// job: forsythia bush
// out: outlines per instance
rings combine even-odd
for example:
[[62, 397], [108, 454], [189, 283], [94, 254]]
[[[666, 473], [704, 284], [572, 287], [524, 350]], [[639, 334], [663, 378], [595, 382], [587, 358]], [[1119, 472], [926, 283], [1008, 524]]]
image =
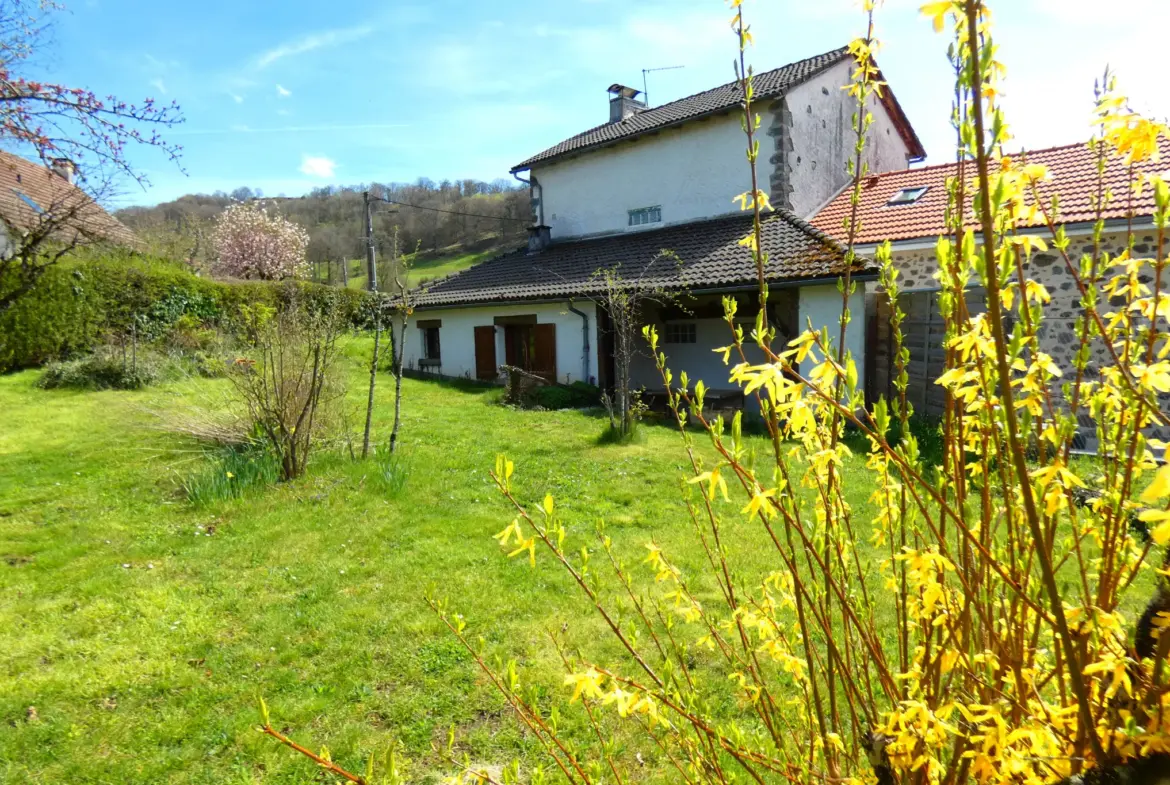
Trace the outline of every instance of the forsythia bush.
[[[588, 646], [588, 652], [619, 651], [600, 662], [583, 653], [567, 627], [551, 636], [567, 670], [560, 700], [525, 680], [517, 663], [491, 664], [465, 619], [436, 597], [428, 600], [548, 755], [549, 765], [520, 773], [518, 762], [497, 772], [446, 751], [459, 783], [805, 783], [915, 785], [1163, 782], [1170, 767], [1170, 589], [1170, 473], [1165, 446], [1146, 437], [1152, 426], [1170, 425], [1158, 395], [1170, 392], [1166, 230], [1170, 222], [1170, 187], [1162, 176], [1139, 175], [1170, 130], [1133, 114], [1108, 82], [1098, 94], [1094, 151], [1102, 171], [1111, 160], [1134, 174], [1131, 187], [1153, 195], [1156, 242], [1111, 255], [1096, 241], [1084, 255], [1074, 255], [1060, 224], [1060, 203], [1041, 198], [1039, 185], [1054, 173], [1004, 154], [1011, 137], [997, 97], [1001, 75], [985, 0], [942, 0], [923, 7], [936, 29], [952, 37], [960, 175], [948, 187], [950, 227], [937, 246], [940, 309], [946, 325], [946, 366], [937, 381], [948, 393], [938, 470], [924, 464], [911, 427], [896, 270], [888, 243], [876, 254], [891, 303], [898, 392], [892, 400], [866, 401], [844, 339], [855, 280], [843, 275], [840, 331], [808, 332], [775, 347], [759, 228], [768, 197], [755, 185], [760, 123], [744, 53], [752, 41], [738, 0], [732, 0], [752, 186], [739, 200], [755, 215], [754, 231], [741, 242], [758, 270], [760, 308], [749, 334], [736, 321], [736, 300], [724, 300], [730, 343], [721, 349], [731, 379], [758, 402], [768, 434], [766, 450], [756, 450], [743, 435], [741, 418], [708, 417], [703, 382], [672, 374], [654, 329], [646, 330], [683, 444], [687, 515], [706, 561], [702, 575], [689, 575], [672, 559], [670, 543], [647, 543], [635, 571], [606, 534], [583, 541], [550, 495], [532, 506], [517, 496], [514, 463], [501, 455], [491, 475], [514, 510], [511, 522], [495, 536], [509, 556], [563, 571], [599, 616], [612, 646]], [[1039, 347], [1050, 293], [1028, 274], [1035, 251], [1054, 253], [1080, 294], [1074, 367], [1059, 369]], [[850, 46], [857, 63], [849, 93], [856, 99], [853, 212], [845, 227], [855, 237], [870, 101], [884, 89], [874, 62], [873, 1], [867, 0], [868, 33]], [[853, 510], [844, 494], [848, 426], [868, 445], [865, 487], [872, 490], [872, 517]], [[730, 546], [750, 527], [769, 544], [773, 567], [762, 575]], [[1094, 421], [1100, 455], [1074, 462], [1071, 449], [1079, 417]], [[1129, 196], [1100, 186], [1092, 195], [1100, 241], [1106, 211]], [[353, 782], [374, 782], [345, 772], [325, 756], [313, 756], [319, 765]], [[965, 306], [972, 286], [987, 293], [984, 314]], [[1050, 227], [1047, 238], [1026, 230], [1039, 218]], [[1088, 372], [1095, 352], [1105, 355], [1098, 374]], [[265, 732], [291, 745], [265, 719]], [[764, 360], [747, 361], [752, 346]]]
[[[568, 667], [565, 700], [553, 710], [509, 668], [498, 674], [467, 640], [464, 620], [432, 601], [570, 783], [640, 781], [646, 775], [612, 743], [614, 717], [645, 738], [670, 782], [980, 783], [1133, 782], [1170, 769], [1170, 578], [1170, 561], [1157, 556], [1170, 540], [1170, 465], [1158, 465], [1167, 447], [1146, 438], [1151, 427], [1170, 422], [1157, 397], [1170, 391], [1166, 228], [1170, 220], [1170, 187], [1161, 176], [1134, 175], [1132, 188], [1154, 194], [1156, 242], [1148, 253], [1095, 251], [1075, 257], [1060, 227], [1060, 204], [1040, 197], [1039, 185], [1053, 173], [1003, 154], [1011, 138], [997, 98], [1001, 74], [984, 0], [943, 0], [923, 7], [938, 31], [950, 31], [958, 102], [954, 119], [966, 181], [950, 183], [951, 230], [937, 241], [941, 311], [946, 321], [947, 365], [937, 382], [948, 392], [940, 472], [924, 465], [908, 426], [907, 375], [897, 307], [892, 320], [899, 376], [895, 400], [866, 401], [843, 340], [854, 281], [843, 276], [841, 334], [807, 332], [777, 349], [763, 307], [749, 336], [736, 324], [734, 300], [726, 300], [730, 378], [758, 400], [772, 443], [766, 460], [747, 448], [738, 415], [730, 424], [704, 415], [704, 384], [673, 375], [653, 329], [646, 330], [680, 431], [695, 495], [686, 501], [710, 568], [700, 580], [687, 575], [670, 559], [668, 544], [647, 543], [646, 579], [626, 570], [607, 536], [594, 545], [574, 541], [551, 496], [533, 510], [513, 495], [513, 463], [501, 457], [493, 477], [515, 509], [515, 520], [497, 536], [509, 553], [538, 564], [542, 552], [567, 571], [603, 619], [625, 655], [610, 663], [583, 660], [567, 638], [558, 642]], [[1081, 294], [1074, 368], [1059, 369], [1039, 347], [1049, 293], [1027, 274], [1034, 251], [1054, 252]], [[1098, 134], [1090, 144], [1102, 170], [1113, 159], [1130, 168], [1155, 156], [1170, 130], [1133, 114], [1108, 83], [1097, 102]], [[856, 149], [853, 204], [858, 205], [870, 98], [883, 89], [873, 62], [873, 5], [867, 35], [853, 44]], [[861, 521], [843, 493], [846, 425], [865, 436], [876, 516]], [[761, 528], [773, 546], [775, 571], [750, 584], [724, 544], [747, 525]], [[751, 39], [734, 0], [752, 181], [760, 128], [742, 55]], [[756, 214], [757, 230], [742, 242], [758, 262], [761, 305], [769, 297], [757, 225], [767, 197], [754, 187], [740, 199]], [[1073, 462], [1070, 453], [1079, 415], [1092, 417], [1101, 447], [1096, 461]], [[567, 738], [568, 703], [596, 734], [599, 745], [585, 751]], [[878, 252], [884, 290], [896, 305], [899, 281], [888, 244]], [[1101, 187], [1090, 196], [1100, 215], [1128, 195]], [[986, 314], [967, 310], [964, 293], [974, 285], [986, 290]], [[709, 437], [715, 459], [703, 458], [691, 429]], [[1039, 218], [1051, 228], [1047, 238], [1023, 230]], [[1095, 350], [1106, 355], [1099, 376], [1087, 372]], [[484, 781], [485, 773], [468, 764], [462, 782]], [[762, 349], [764, 362], [747, 362], [746, 346]], [[845, 228], [855, 236], [856, 209]], [[732, 696], [742, 710], [725, 712]]]
[[211, 271], [218, 276], [243, 279], [275, 280], [306, 277], [308, 272], [306, 253], [309, 240], [309, 234], [297, 224], [277, 214], [270, 214], [265, 207], [255, 202], [230, 204], [218, 217], [212, 240], [215, 253]]

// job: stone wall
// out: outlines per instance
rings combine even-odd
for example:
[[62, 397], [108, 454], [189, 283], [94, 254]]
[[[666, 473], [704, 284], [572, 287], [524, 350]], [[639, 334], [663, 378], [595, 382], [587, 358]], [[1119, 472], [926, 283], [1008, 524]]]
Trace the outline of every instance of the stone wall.
[[[1034, 254], [1024, 271], [1027, 276], [1045, 286], [1053, 300], [1045, 309], [1045, 318], [1039, 333], [1041, 350], [1049, 354], [1066, 375], [1071, 375], [1074, 357], [1080, 345], [1075, 322], [1081, 313], [1080, 293], [1062, 258], [1054, 251]], [[896, 245], [892, 260], [900, 273], [900, 288], [905, 292], [936, 291], [940, 286], [934, 276], [937, 270], [937, 259], [933, 249], [914, 249], [898, 251]], [[1100, 369], [1112, 361], [1106, 347], [1098, 338], [1094, 343], [1087, 372], [1088, 379], [1096, 378]], [[1071, 237], [1068, 252], [1074, 262], [1078, 262], [1082, 255], [1093, 251], [1092, 235]], [[1155, 252], [1156, 239], [1151, 230], [1143, 229], [1135, 234], [1135, 253], [1139, 255]], [[1127, 235], [1122, 232], [1103, 235], [1102, 250], [1112, 255], [1120, 253], [1127, 246]], [[1140, 277], [1144, 283], [1152, 283], [1152, 274], [1146, 273]], [[1170, 431], [1162, 434], [1160, 428], [1156, 438], [1170, 438]], [[1163, 402], [1163, 409], [1170, 412], [1170, 399]], [[1059, 388], [1052, 391], [1059, 398]], [[871, 284], [871, 290], [876, 291], [876, 284]]]

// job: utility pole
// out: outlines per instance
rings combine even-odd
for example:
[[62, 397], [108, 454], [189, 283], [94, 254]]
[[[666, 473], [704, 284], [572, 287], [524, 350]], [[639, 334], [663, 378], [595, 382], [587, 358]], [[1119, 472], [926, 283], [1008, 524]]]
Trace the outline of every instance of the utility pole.
[[372, 207], [369, 191], [363, 192], [364, 208], [366, 252], [368, 283], [369, 292], [374, 292], [378, 291], [377, 280], [377, 274], [375, 258], [375, 248], [373, 234]]

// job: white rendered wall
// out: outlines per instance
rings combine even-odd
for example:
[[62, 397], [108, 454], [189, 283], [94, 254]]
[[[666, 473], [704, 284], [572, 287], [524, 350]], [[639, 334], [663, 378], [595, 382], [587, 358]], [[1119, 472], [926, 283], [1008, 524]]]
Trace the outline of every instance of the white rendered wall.
[[[852, 118], [857, 106], [855, 98], [842, 88], [850, 84], [853, 64], [850, 59], [829, 69], [793, 90], [786, 98], [792, 117], [791, 135], [793, 147], [788, 156], [793, 191], [791, 195], [793, 213], [808, 218], [841, 190], [851, 179], [846, 166], [854, 158], [856, 138]], [[868, 133], [864, 154], [870, 173], [877, 173], [908, 168], [908, 149], [882, 102], [871, 96], [869, 109], [874, 119]], [[761, 170], [766, 164], [766, 157], [761, 154]], [[769, 123], [765, 116], [764, 127]]]
[[[656, 324], [659, 336], [659, 350], [667, 354], [667, 364], [674, 376], [673, 386], [678, 386], [680, 374], [686, 371], [691, 386], [701, 379], [708, 388], [716, 390], [732, 390], [737, 386], [728, 379], [732, 365], [723, 365], [722, 355], [711, 351], [716, 347], [727, 345], [733, 341], [730, 329], [724, 319], [714, 318], [700, 319], [678, 319], [678, 323], [694, 323], [696, 327], [696, 344], [680, 344], [664, 343], [665, 327], [661, 322]], [[647, 346], [634, 359], [631, 365], [631, 381], [634, 387], [645, 387], [648, 391], [660, 392], [664, 390], [661, 378]], [[747, 325], [744, 332], [750, 332], [751, 327]]]
[[[798, 334], [808, 329], [819, 330], [827, 326], [830, 339], [835, 349], [840, 335], [840, 318], [842, 310], [842, 297], [835, 284], [800, 287]], [[865, 382], [865, 334], [866, 318], [864, 285], [858, 285], [850, 300], [851, 320], [846, 331], [846, 348], [852, 355], [857, 371], [857, 383], [860, 388]], [[811, 371], [812, 363], [806, 360], [801, 367], [801, 374]]]
[[750, 189], [750, 175], [745, 157], [746, 141], [736, 114], [702, 120], [545, 166], [538, 165], [531, 172], [542, 188], [544, 219], [555, 239], [628, 231], [628, 210], [662, 205], [662, 222], [641, 228], [654, 228], [732, 213], [738, 209], [732, 198]]
[[[416, 323], [420, 320], [441, 320], [440, 335], [441, 366], [438, 370], [443, 376], [476, 378], [474, 331], [475, 326], [491, 326], [496, 316], [536, 315], [537, 323], [552, 323], [556, 325], [556, 357], [558, 382], [567, 383], [583, 380], [584, 360], [582, 317], [569, 311], [567, 303], [462, 307], [419, 310], [412, 315], [406, 328], [404, 362], [407, 368], [418, 368], [423, 354], [423, 335]], [[590, 341], [589, 376], [597, 382], [596, 309], [592, 301], [574, 301], [574, 307], [588, 315]], [[496, 366], [505, 363], [504, 327], [496, 327]]]

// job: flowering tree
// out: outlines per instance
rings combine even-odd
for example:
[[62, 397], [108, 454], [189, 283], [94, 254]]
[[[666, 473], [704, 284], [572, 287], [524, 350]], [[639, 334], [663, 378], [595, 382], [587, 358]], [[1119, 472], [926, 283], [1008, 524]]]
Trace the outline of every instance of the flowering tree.
[[120, 184], [128, 179], [144, 187], [148, 181], [144, 174], [133, 166], [127, 154], [131, 146], [154, 148], [176, 163], [182, 148], [165, 141], [156, 130], [183, 122], [178, 104], [160, 105], [150, 97], [136, 105], [111, 96], [102, 97], [88, 90], [22, 76], [30, 58], [39, 52], [58, 6], [50, 0], [0, 0], [0, 145], [39, 160], [49, 167], [58, 159], [66, 159], [77, 170], [76, 186], [60, 187], [50, 204], [41, 204], [36, 212], [2, 218], [14, 251], [0, 260], [0, 311], [5, 310], [35, 285], [45, 270], [76, 245], [111, 238], [107, 222], [100, 221], [96, 204], [115, 196]]
[[211, 269], [216, 275], [235, 278], [273, 280], [305, 276], [308, 271], [306, 252], [309, 240], [308, 233], [297, 224], [269, 211], [257, 202], [230, 204], [219, 217], [212, 239], [216, 256]]

